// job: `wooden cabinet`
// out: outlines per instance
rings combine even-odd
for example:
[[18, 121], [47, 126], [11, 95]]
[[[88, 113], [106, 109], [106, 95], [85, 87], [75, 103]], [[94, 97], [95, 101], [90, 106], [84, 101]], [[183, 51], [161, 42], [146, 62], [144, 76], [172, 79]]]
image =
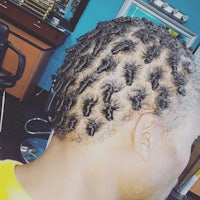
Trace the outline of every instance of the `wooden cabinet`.
[[[8, 25], [10, 30], [9, 39], [10, 42], [17, 48], [22, 51], [26, 58], [26, 64], [24, 73], [21, 79], [16, 83], [15, 87], [7, 89], [6, 90], [7, 92], [21, 100], [23, 100], [27, 95], [31, 94], [40, 78], [43, 71], [46, 66], [53, 51], [53, 48], [50, 46], [34, 37], [18, 28], [11, 24], [1, 19], [0, 20], [0, 21]], [[18, 58], [14, 52], [8, 49], [3, 66], [7, 71], [14, 72], [18, 63]]]
[[195, 183], [190, 190], [190, 192], [191, 192], [196, 195], [200, 198], [200, 179], [199, 177], [196, 183], [195, 181]]
[[41, 40], [50, 45], [54, 47], [56, 47], [62, 44], [66, 39], [69, 34], [70, 33], [61, 28], [57, 27], [52, 24], [47, 21], [49, 20], [44, 20], [37, 15], [36, 15], [29, 10], [12, 1], [6, 0], [0, 0], [0, 12], [1, 16], [0, 17], [21, 28], [25, 31], [36, 37]]
[[57, 28], [53, 26], [50, 25], [41, 19], [33, 15], [30, 15], [30, 13], [26, 12], [26, 10], [21, 9], [20, 16], [20, 25], [24, 26], [26, 30], [30, 31], [31, 32], [40, 38], [48, 43], [53, 46], [58, 46], [64, 42], [66, 38], [69, 33], [65, 33]]
[[13, 19], [14, 19], [18, 20], [19, 18], [20, 13], [19, 12], [17, 7], [15, 6], [13, 6], [13, 5], [10, 1], [6, 0], [0, 0], [0, 12], [3, 14], [7, 14], [9, 12], [11, 15], [12, 13]]
[[[5, 0], [0, 0], [0, 21], [8, 25], [10, 30], [9, 40], [15, 47], [22, 51], [26, 58], [26, 64], [24, 73], [21, 79], [16, 83], [15, 87], [5, 90], [10, 94], [22, 100], [28, 95], [32, 92], [40, 78], [42, 73], [44, 70], [54, 49], [64, 43], [69, 33], [62, 29], [51, 24], [48, 20], [44, 20], [34, 13], [24, 7], [19, 5], [17, 1]], [[16, 55], [9, 49], [6, 55], [5, 61], [3, 66], [7, 70], [11, 72], [15, 71], [18, 63], [18, 59]]]

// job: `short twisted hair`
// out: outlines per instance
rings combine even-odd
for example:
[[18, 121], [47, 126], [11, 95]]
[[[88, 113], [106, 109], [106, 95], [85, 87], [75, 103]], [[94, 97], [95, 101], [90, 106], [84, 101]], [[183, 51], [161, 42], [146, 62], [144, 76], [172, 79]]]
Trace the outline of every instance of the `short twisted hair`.
[[55, 128], [58, 135], [62, 137], [75, 132], [80, 133], [78, 138], [84, 138], [84, 135], [94, 136], [101, 128], [106, 126], [113, 121], [118, 123], [127, 112], [131, 110], [137, 111], [149, 109], [154, 113], [160, 116], [172, 112], [179, 105], [185, 104], [188, 94], [195, 80], [195, 67], [192, 59], [192, 55], [191, 51], [187, 49], [185, 43], [181, 43], [175, 38], [169, 34], [167, 29], [156, 25], [144, 19], [126, 17], [122, 17], [113, 20], [99, 23], [95, 29], [77, 39], [77, 44], [67, 49], [67, 55], [62, 66], [57, 70], [58, 75], [57, 79], [52, 86], [56, 93], [53, 103], [52, 123]]

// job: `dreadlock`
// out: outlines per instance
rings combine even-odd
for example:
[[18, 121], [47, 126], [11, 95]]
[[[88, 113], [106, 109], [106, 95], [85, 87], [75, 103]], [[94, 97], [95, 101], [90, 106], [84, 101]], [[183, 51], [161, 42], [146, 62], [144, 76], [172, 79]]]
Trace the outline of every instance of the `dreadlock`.
[[[92, 137], [104, 126], [111, 121], [118, 119], [117, 115], [131, 109], [137, 111], [143, 109], [144, 105], [148, 105], [156, 115], [160, 115], [166, 110], [179, 104], [181, 99], [188, 95], [187, 85], [194, 73], [194, 63], [193, 65], [191, 54], [185, 45], [169, 34], [166, 28], [158, 26], [144, 19], [133, 18], [129, 17], [121, 17], [113, 20], [99, 23], [96, 28], [77, 39], [77, 44], [67, 49], [66, 48], [67, 55], [62, 65], [58, 70], [58, 77], [56, 82], [52, 86], [56, 93], [52, 108], [53, 112], [52, 123], [58, 134], [63, 137], [73, 131], [80, 130], [85, 130], [82, 132]], [[174, 99], [178, 99], [178, 103]]]

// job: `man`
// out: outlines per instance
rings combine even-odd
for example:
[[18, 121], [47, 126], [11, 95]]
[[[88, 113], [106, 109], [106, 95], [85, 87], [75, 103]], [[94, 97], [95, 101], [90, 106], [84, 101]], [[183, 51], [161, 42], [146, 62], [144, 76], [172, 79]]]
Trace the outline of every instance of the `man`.
[[57, 80], [52, 86], [57, 95], [52, 104], [52, 124], [55, 129], [55, 134], [46, 152], [39, 158], [27, 165], [15, 166], [15, 172], [17, 180], [26, 193], [34, 200], [56, 199], [77, 200], [164, 200], [168, 195], [177, 182], [178, 177], [186, 166], [189, 158], [192, 144], [199, 134], [200, 123], [198, 117], [200, 113], [199, 102], [199, 81], [190, 51], [184, 45], [168, 34], [167, 29], [159, 27], [144, 19], [128, 18], [120, 18], [98, 24], [96, 29], [79, 38], [77, 44], [67, 50], [67, 55], [63, 65], [59, 68]]

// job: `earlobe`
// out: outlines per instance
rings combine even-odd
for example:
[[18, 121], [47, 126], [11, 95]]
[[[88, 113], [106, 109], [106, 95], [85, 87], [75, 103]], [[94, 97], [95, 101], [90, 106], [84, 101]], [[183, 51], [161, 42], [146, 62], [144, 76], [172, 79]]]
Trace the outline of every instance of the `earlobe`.
[[158, 122], [158, 118], [155, 114], [151, 113], [148, 113], [141, 115], [138, 119], [134, 130], [132, 134], [133, 143], [136, 151], [144, 160], [147, 160], [149, 157], [153, 147], [153, 143], [155, 127], [157, 126]]

